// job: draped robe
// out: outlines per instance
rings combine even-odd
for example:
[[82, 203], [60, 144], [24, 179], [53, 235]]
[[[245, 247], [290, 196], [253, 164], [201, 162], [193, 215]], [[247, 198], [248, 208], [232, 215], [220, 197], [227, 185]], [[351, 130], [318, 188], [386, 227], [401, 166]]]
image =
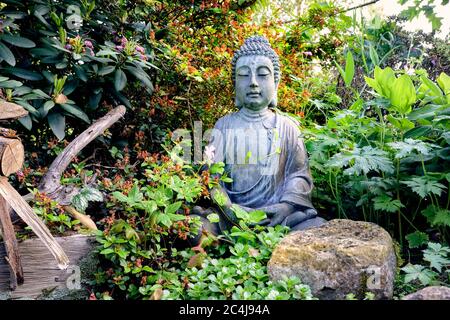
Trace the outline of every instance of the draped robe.
[[226, 174], [234, 180], [230, 183], [221, 183], [233, 203], [250, 208], [258, 208], [282, 202], [286, 202], [294, 206], [298, 210], [313, 208], [311, 201], [311, 194], [313, 183], [309, 168], [307, 153], [297, 124], [290, 118], [278, 112], [268, 108], [257, 112], [244, 108], [239, 111], [220, 118], [216, 123], [210, 139], [209, 147], [214, 151], [213, 162], [224, 162]]

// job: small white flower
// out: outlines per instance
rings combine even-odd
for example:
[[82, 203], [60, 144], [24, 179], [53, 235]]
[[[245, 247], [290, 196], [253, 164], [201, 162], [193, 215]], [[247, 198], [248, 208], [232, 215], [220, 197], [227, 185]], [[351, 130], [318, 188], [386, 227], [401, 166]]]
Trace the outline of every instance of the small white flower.
[[204, 160], [208, 162], [212, 162], [214, 159], [215, 151], [215, 147], [213, 146], [206, 146], [204, 152]]

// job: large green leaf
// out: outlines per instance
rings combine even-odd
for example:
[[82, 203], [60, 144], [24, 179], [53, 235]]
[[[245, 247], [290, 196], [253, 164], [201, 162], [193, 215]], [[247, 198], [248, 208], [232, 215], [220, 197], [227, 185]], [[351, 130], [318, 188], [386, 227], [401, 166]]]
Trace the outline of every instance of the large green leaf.
[[348, 50], [346, 59], [345, 74], [344, 81], [346, 85], [346, 86], [350, 86], [354, 76], [355, 67], [354, 66], [354, 61], [353, 56], [350, 50]]
[[395, 75], [393, 71], [390, 67], [386, 67], [385, 69], [382, 69], [377, 66], [376, 65], [374, 72], [374, 77], [380, 87], [382, 91], [382, 96], [387, 97], [385, 98], [390, 98], [392, 89], [393, 82], [395, 81]]
[[28, 48], [32, 48], [36, 46], [36, 44], [32, 41], [26, 38], [14, 35], [3, 34], [1, 37], [2, 40], [7, 42], [17, 47]]
[[37, 72], [32, 71], [20, 68], [15, 67], [13, 68], [9, 67], [11, 68], [5, 68], [5, 71], [16, 76], [17, 77], [27, 80], [34, 81], [38, 81], [43, 79], [43, 76]]
[[395, 108], [400, 114], [405, 115], [411, 112], [412, 106], [416, 101], [416, 95], [415, 88], [409, 76], [405, 74], [395, 80], [392, 86], [390, 98], [392, 104]]
[[65, 135], [65, 116], [57, 112], [53, 112], [48, 115], [48, 122], [52, 130], [56, 137], [60, 140], [64, 139]]
[[62, 109], [71, 115], [76, 117], [84, 121], [89, 124], [90, 122], [89, 118], [78, 106], [70, 104], [61, 104]]
[[154, 88], [152, 83], [148, 75], [143, 70], [136, 67], [130, 66], [125, 67], [126, 71], [127, 70], [134, 76], [138, 79], [148, 88], [148, 92], [151, 93], [154, 91]]
[[117, 69], [114, 76], [114, 85], [116, 90], [119, 91], [123, 90], [127, 82], [127, 78], [125, 73], [120, 69]]
[[442, 72], [437, 79], [437, 82], [440, 87], [443, 91], [445, 96], [446, 96], [447, 103], [450, 103], [450, 76]]
[[0, 43], [0, 58], [6, 61], [9, 65], [14, 66], [15, 66], [16, 62], [14, 55], [8, 47], [1, 42]]
[[47, 100], [39, 110], [40, 113], [43, 118], [47, 116], [48, 112], [55, 106], [55, 103], [51, 100], [48, 101]]

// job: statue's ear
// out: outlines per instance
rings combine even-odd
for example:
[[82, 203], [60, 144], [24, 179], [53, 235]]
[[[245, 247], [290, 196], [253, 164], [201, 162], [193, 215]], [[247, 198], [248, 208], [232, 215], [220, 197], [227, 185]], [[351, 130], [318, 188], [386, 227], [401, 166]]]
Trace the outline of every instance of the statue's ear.
[[271, 108], [273, 108], [277, 107], [277, 100], [278, 102], [277, 96], [279, 81], [275, 81], [275, 92], [274, 96], [269, 104], [270, 109]]

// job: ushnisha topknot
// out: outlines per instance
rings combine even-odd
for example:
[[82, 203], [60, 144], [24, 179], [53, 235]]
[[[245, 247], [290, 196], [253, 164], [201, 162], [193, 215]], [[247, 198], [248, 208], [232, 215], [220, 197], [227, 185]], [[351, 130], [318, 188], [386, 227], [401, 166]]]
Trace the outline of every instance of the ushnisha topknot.
[[279, 58], [275, 51], [271, 48], [269, 41], [263, 36], [251, 36], [245, 40], [244, 44], [235, 52], [231, 62], [232, 66], [232, 76], [233, 84], [235, 84], [236, 63], [239, 58], [243, 56], [256, 55], [260, 55], [268, 57], [272, 61], [274, 69], [274, 78], [276, 83], [278, 83], [280, 79], [281, 73]]

